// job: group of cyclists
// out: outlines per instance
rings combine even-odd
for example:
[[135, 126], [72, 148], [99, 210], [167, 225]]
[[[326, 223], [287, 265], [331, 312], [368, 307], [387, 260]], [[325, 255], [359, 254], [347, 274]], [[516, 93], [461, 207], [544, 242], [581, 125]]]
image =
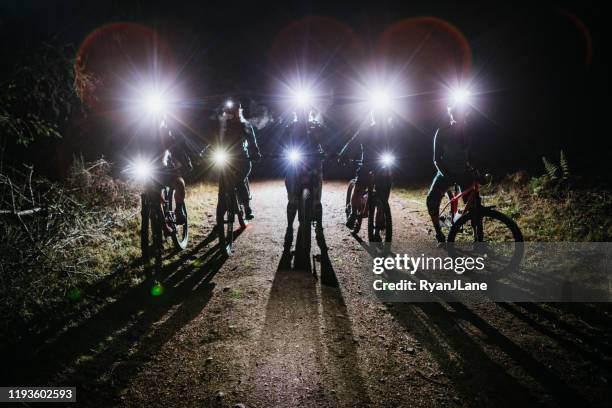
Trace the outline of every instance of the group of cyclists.
[[[371, 175], [376, 171], [377, 161], [372, 158], [379, 153], [381, 146], [389, 145], [390, 125], [388, 119], [371, 110], [367, 123], [353, 135], [337, 154], [326, 153], [323, 148], [323, 137], [326, 129], [317, 119], [312, 108], [303, 108], [294, 110], [292, 119], [284, 127], [280, 147], [289, 149], [293, 146], [300, 146], [300, 166], [285, 166], [285, 185], [287, 193], [287, 225], [284, 243], [284, 250], [291, 250], [294, 234], [293, 227], [297, 212], [300, 195], [300, 179], [306, 171], [313, 181], [314, 216], [317, 238], [323, 234], [323, 209], [321, 201], [324, 159], [332, 157], [345, 164], [351, 163], [355, 164], [354, 190], [347, 211], [347, 227], [352, 229], [356, 221], [361, 217], [359, 201], [372, 179]], [[439, 209], [442, 199], [451, 185], [468, 186], [472, 179], [469, 152], [470, 141], [467, 127], [469, 112], [468, 104], [456, 103], [448, 105], [448, 122], [436, 130], [433, 140], [434, 154], [433, 163], [437, 171], [427, 195], [426, 202], [438, 242], [444, 242], [446, 238], [440, 226]], [[244, 219], [250, 220], [256, 217], [252, 206], [248, 180], [251, 170], [251, 163], [262, 158], [254, 126], [244, 117], [242, 102], [237, 98], [227, 98], [218, 114], [217, 146], [223, 146], [224, 154], [231, 158], [231, 165], [219, 175], [219, 203], [217, 207], [217, 220], [223, 218], [222, 198], [225, 188], [235, 188], [239, 203], [244, 210]], [[176, 205], [174, 209], [176, 225], [186, 223], [185, 194], [184, 176], [193, 169], [189, 152], [164, 118], [159, 126], [159, 147], [162, 152], [163, 164], [169, 177], [159, 183], [173, 187]], [[165, 199], [160, 195], [160, 203]], [[218, 224], [215, 228], [224, 228]]]

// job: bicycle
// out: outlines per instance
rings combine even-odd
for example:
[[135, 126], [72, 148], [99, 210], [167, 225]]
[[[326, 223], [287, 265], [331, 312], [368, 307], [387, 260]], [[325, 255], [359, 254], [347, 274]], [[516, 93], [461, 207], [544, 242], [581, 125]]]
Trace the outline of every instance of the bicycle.
[[[359, 233], [361, 228], [363, 218], [368, 218], [368, 240], [371, 242], [383, 242], [382, 232], [384, 235], [384, 242], [391, 242], [392, 238], [393, 224], [390, 206], [388, 202], [391, 190], [392, 180], [391, 157], [384, 155], [379, 161], [372, 163], [374, 165], [367, 175], [369, 179], [366, 187], [360, 201], [360, 208], [356, 210], [357, 217], [352, 232], [355, 235]], [[345, 213], [348, 220], [352, 211], [352, 198], [356, 183], [357, 177], [349, 181], [346, 197]], [[349, 161], [359, 166], [368, 165], [368, 163], [360, 160]]]
[[235, 235], [234, 224], [237, 217], [240, 229], [244, 229], [248, 225], [248, 221], [245, 217], [245, 209], [237, 189], [239, 184], [245, 181], [237, 179], [229, 166], [229, 157], [223, 154], [223, 150], [217, 149], [212, 158], [220, 168], [219, 189], [219, 200], [216, 216], [216, 230], [219, 241], [219, 247], [223, 249], [228, 257], [232, 254]]
[[310, 166], [303, 160], [307, 158], [313, 158], [317, 161], [324, 161], [327, 157], [322, 153], [303, 153], [296, 149], [290, 149], [284, 154], [279, 155], [275, 154], [265, 156], [269, 158], [285, 158], [294, 169], [288, 171], [294, 172], [294, 181], [298, 185], [294, 187], [299, 190], [297, 211], [298, 221], [298, 229], [296, 240], [294, 264], [296, 268], [302, 268], [309, 269], [310, 264], [312, 233], [312, 227], [315, 226], [316, 236], [319, 245], [325, 246], [322, 234], [322, 226], [316, 215], [317, 210], [316, 206], [317, 202], [314, 197], [319, 181], [319, 166]]
[[[471, 185], [462, 192], [456, 183], [452, 190], [447, 191], [446, 196], [448, 201], [440, 211], [440, 218], [441, 226], [449, 230], [447, 237], [447, 242], [483, 242], [490, 239], [496, 242], [523, 242], [523, 235], [516, 222], [506, 215], [494, 209], [494, 206], [483, 206], [480, 193], [481, 183], [479, 175], [475, 173]], [[465, 206], [460, 210], [459, 199], [465, 200]], [[448, 208], [448, 214], [444, 213]]]
[[[141, 196], [141, 250], [143, 259], [145, 264], [149, 262], [152, 254], [155, 260], [155, 268], [156, 272], [160, 271], [162, 264], [163, 248], [165, 240], [170, 236], [175, 250], [184, 250], [187, 246], [189, 235], [189, 227], [186, 204], [184, 209], [185, 215], [185, 222], [181, 224], [177, 223], [176, 219], [174, 199], [174, 189], [166, 185], [161, 185], [151, 177]], [[165, 178], [171, 170], [164, 169], [160, 169], [156, 172], [163, 175], [158, 180]]]

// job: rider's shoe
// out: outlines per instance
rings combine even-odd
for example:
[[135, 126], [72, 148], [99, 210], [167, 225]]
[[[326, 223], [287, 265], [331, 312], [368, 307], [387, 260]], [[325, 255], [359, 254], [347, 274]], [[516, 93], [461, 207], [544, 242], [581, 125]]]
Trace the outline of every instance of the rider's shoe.
[[245, 218], [246, 220], [250, 220], [254, 219], [254, 216], [252, 208], [249, 206], [245, 206]]
[[357, 219], [357, 215], [353, 213], [351, 213], [345, 225], [350, 229], [353, 229], [355, 225], [355, 223]]
[[186, 216], [185, 207], [184, 203], [177, 203], [175, 213], [176, 220], [176, 224], [181, 225], [186, 223]]

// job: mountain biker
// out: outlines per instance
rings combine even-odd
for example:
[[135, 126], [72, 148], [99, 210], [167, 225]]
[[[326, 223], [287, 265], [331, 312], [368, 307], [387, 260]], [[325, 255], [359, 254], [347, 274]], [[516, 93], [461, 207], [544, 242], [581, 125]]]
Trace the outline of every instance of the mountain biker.
[[472, 180], [473, 169], [470, 163], [470, 135], [468, 127], [468, 120], [470, 108], [467, 102], [454, 102], [448, 105], [447, 110], [449, 122], [444, 126], [437, 129], [434, 138], [433, 149], [434, 153], [433, 160], [437, 171], [426, 198], [426, 203], [436, 234], [436, 240], [442, 244], [446, 238], [442, 232], [439, 220], [439, 209], [442, 198], [453, 185], [457, 184], [463, 189], [468, 188]]
[[162, 160], [165, 177], [164, 184], [170, 185], [175, 191], [174, 196], [176, 204], [175, 212], [176, 218], [176, 223], [180, 225], [186, 223], [185, 198], [185, 182], [183, 176], [192, 171], [193, 167], [191, 161], [184, 144], [170, 129], [168, 117], [164, 116], [160, 124], [159, 130], [161, 146], [164, 152]]
[[316, 120], [316, 114], [313, 109], [297, 108], [293, 114], [293, 119], [284, 129], [282, 142], [286, 150], [298, 149], [301, 154], [299, 166], [288, 166], [285, 176], [285, 184], [288, 198], [287, 211], [287, 227], [284, 245], [285, 250], [290, 250], [293, 240], [293, 224], [297, 213], [300, 196], [300, 178], [306, 171], [311, 172], [315, 180], [313, 188], [313, 197], [315, 204], [314, 220], [316, 221], [316, 235], [320, 242], [323, 235], [321, 198], [322, 192], [322, 167], [324, 151], [321, 144], [322, 140], [323, 128], [322, 124]]
[[339, 162], [345, 162], [351, 156], [355, 162], [359, 163], [356, 167], [356, 181], [351, 201], [351, 212], [347, 221], [346, 226], [352, 230], [358, 217], [357, 210], [361, 205], [361, 198], [370, 181], [368, 177], [373, 170], [375, 165], [374, 158], [377, 152], [384, 151], [388, 144], [388, 138], [392, 123], [390, 118], [386, 118], [379, 112], [371, 111], [369, 123], [363, 128], [359, 130], [355, 134], [345, 145], [340, 151], [338, 159]]
[[[254, 218], [252, 207], [250, 205], [250, 194], [248, 181], [248, 177], [251, 171], [251, 160], [259, 161], [262, 157], [257, 143], [256, 134], [254, 128], [243, 116], [243, 109], [239, 101], [229, 99], [224, 102], [222, 113], [219, 117], [219, 144], [231, 159], [231, 165], [225, 170], [224, 177], [230, 177], [228, 184], [236, 187], [239, 199], [245, 209], [245, 218], [249, 220]], [[220, 178], [219, 199], [219, 203], [221, 203], [223, 193], [222, 189], [223, 185]], [[223, 211], [219, 204], [216, 212]]]

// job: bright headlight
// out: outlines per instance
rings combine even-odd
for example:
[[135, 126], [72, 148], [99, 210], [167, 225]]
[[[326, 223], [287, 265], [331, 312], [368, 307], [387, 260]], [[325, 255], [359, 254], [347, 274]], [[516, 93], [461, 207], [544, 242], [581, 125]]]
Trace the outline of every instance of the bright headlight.
[[310, 90], [303, 88], [295, 91], [294, 96], [294, 101], [298, 108], [308, 108], [312, 106], [313, 102], [313, 96]]
[[215, 165], [219, 166], [223, 166], [229, 161], [229, 157], [228, 152], [222, 149], [217, 149], [213, 154], [213, 160]]
[[150, 90], [145, 96], [144, 103], [144, 107], [147, 112], [152, 115], [160, 115], [166, 111], [166, 105], [162, 95], [158, 92], [154, 90]]
[[452, 91], [450, 95], [450, 101], [452, 106], [459, 106], [469, 104], [471, 99], [471, 93], [469, 89], [463, 88], [457, 88]]
[[141, 159], [134, 162], [131, 166], [131, 170], [134, 178], [139, 181], [144, 181], [148, 180], [152, 177], [154, 168], [152, 164], [149, 162]]
[[302, 154], [301, 153], [298, 149], [290, 149], [287, 154], [287, 157], [290, 163], [293, 164], [294, 164], [298, 163], [301, 159]]
[[390, 153], [383, 153], [381, 157], [381, 163], [385, 166], [389, 166], [393, 165], [395, 161], [395, 156]]
[[228, 109], [232, 109], [234, 106], [234, 101], [230, 99], [229, 99], [227, 100], [226, 100], [225, 104], [225, 108]]
[[370, 93], [369, 97], [369, 101], [371, 109], [377, 111], [384, 111], [390, 108], [391, 102], [391, 97], [389, 93], [384, 89], [375, 89]]

